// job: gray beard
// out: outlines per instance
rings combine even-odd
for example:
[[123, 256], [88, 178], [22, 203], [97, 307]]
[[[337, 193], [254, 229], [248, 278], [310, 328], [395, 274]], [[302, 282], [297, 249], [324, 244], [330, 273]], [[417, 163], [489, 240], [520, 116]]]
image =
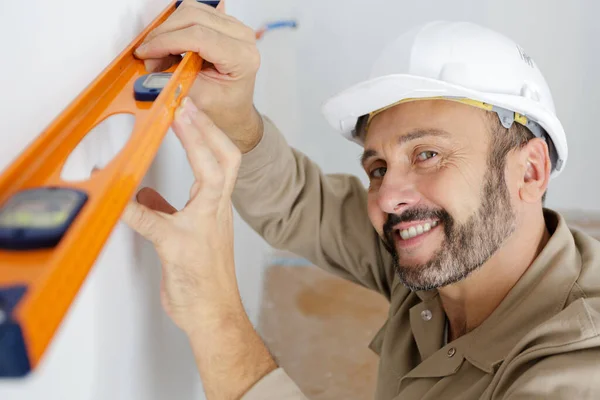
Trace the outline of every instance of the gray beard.
[[[498, 172], [493, 168], [488, 168], [482, 190], [482, 201], [479, 208], [466, 223], [460, 225], [444, 210], [415, 209], [406, 211], [399, 216], [390, 215], [384, 227], [383, 244], [393, 257], [394, 267], [400, 280], [405, 286], [414, 291], [429, 290], [449, 285], [464, 279], [483, 265], [502, 245], [507, 238], [514, 232], [516, 217], [511, 205], [508, 189], [504, 180], [504, 174]], [[396, 249], [392, 227], [401, 222], [428, 219], [438, 219], [443, 225], [445, 236], [441, 246], [428, 262], [418, 265], [409, 265], [403, 264]]]

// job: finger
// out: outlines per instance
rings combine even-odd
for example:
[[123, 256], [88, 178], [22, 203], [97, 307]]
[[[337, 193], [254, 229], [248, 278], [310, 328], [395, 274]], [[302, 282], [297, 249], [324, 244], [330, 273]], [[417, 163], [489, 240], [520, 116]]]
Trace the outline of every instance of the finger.
[[152, 210], [145, 206], [134, 201], [128, 203], [122, 215], [122, 220], [131, 228], [156, 245], [160, 244], [168, 233], [167, 226], [167, 221], [157, 212]]
[[197, 195], [201, 187], [200, 184], [200, 182], [196, 181], [195, 181], [190, 190], [189, 198], [185, 206], [187, 207], [190, 203]]
[[192, 169], [196, 181], [199, 186], [198, 193], [195, 199], [190, 200], [189, 205], [193, 205], [197, 198], [199, 202], [212, 201], [216, 204], [223, 194], [224, 173], [223, 169], [197, 129], [192, 122], [198, 111], [189, 98], [186, 98], [181, 107], [177, 110], [173, 128], [174, 132], [181, 142], [183, 146]]
[[182, 3], [175, 13], [171, 16], [163, 23], [146, 36], [144, 43], [148, 42], [161, 34], [187, 28], [196, 25], [203, 26], [222, 33], [233, 38], [249, 42], [254, 41], [254, 31], [249, 27], [234, 18], [216, 10], [209, 6], [194, 1]]
[[181, 56], [177, 55], [172, 55], [164, 58], [154, 59], [148, 59], [144, 60], [146, 70], [149, 72], [157, 72], [164, 71], [168, 69], [172, 66], [176, 64], [181, 60]]
[[190, 189], [190, 193], [189, 195], [190, 199], [195, 197], [197, 194], [200, 188], [200, 183], [197, 181], [196, 180]]
[[[139, 58], [162, 58], [172, 55], [177, 55], [189, 51], [198, 52], [203, 59], [213, 64], [221, 74], [230, 74], [246, 72], [242, 70], [250, 66], [258, 68], [260, 61], [259, 56], [252, 44], [233, 39], [220, 32], [204, 26], [195, 25], [184, 29], [165, 33], [157, 36], [137, 49], [136, 54]], [[245, 66], [240, 64], [240, 60], [244, 62]]]
[[152, 210], [160, 212], [167, 214], [173, 214], [178, 211], [157, 192], [153, 189], [149, 188], [142, 188], [138, 193], [136, 197], [138, 202], [143, 205]]
[[224, 195], [230, 196], [234, 188], [241, 159], [241, 153], [239, 149], [221, 129], [219, 129], [206, 113], [199, 111], [193, 121], [204, 141], [223, 169], [224, 175], [224, 187], [223, 191]]
[[225, 0], [221, 0], [218, 5], [217, 4], [216, 10], [220, 11], [224, 13], [226, 12], [226, 7]]

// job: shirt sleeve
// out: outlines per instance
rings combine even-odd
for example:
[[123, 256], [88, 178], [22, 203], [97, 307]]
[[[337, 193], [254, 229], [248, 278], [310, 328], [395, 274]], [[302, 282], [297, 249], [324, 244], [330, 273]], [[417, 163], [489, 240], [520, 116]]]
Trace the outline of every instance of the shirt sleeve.
[[282, 368], [278, 368], [264, 377], [253, 386], [240, 400], [308, 400], [295, 383]]
[[243, 155], [236, 185], [232, 198], [233, 204], [242, 218], [273, 247], [291, 252], [334, 274], [379, 292], [389, 299], [394, 274], [391, 257], [384, 247], [367, 214], [367, 191], [357, 177], [344, 174], [324, 174], [317, 165], [301, 152], [290, 147], [281, 133], [269, 118], [263, 116], [264, 130], [262, 139], [254, 149]]
[[520, 372], [508, 386], [506, 391], [493, 399], [514, 400], [522, 400], [545, 399], [550, 400], [591, 399], [600, 399], [600, 348], [593, 348], [554, 355], [540, 359], [536, 359], [537, 362], [525, 370]]

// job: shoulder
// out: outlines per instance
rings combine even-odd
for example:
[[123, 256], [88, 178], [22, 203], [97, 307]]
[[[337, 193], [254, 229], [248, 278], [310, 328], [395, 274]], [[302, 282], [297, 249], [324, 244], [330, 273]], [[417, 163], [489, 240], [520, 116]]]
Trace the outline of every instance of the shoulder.
[[600, 332], [600, 241], [590, 234], [579, 227], [571, 225], [570, 230], [572, 234], [575, 245], [581, 258], [581, 268], [564, 309], [560, 314], [564, 314], [563, 317], [573, 314], [573, 318], [579, 314], [581, 318], [585, 317], [597, 332]]
[[574, 248], [574, 258], [564, 258], [578, 265], [567, 273], [567, 266], [561, 267], [565, 274], [574, 274], [572, 287], [564, 305], [558, 314], [557, 318], [567, 318], [578, 313], [582, 313], [587, 309], [590, 313], [591, 320], [598, 328], [596, 314], [600, 312], [600, 213], [571, 211], [559, 213], [555, 211], [551, 211], [566, 224], [569, 243], [561, 250], [565, 252]]
[[[600, 218], [584, 217], [575, 218], [568, 214], [565, 218], [575, 247], [579, 258], [580, 267], [574, 283], [563, 307], [555, 316], [539, 327], [540, 336], [536, 340], [543, 347], [557, 346], [557, 351], [562, 351], [571, 347], [580, 349], [588, 348], [600, 349], [600, 241], [594, 237], [594, 233], [600, 233]], [[582, 342], [577, 346], [572, 346], [577, 342]]]
[[[586, 398], [593, 392], [593, 398], [600, 398], [600, 380], [593, 378], [598, 376], [600, 353], [600, 242], [595, 238], [594, 229], [600, 234], [600, 222], [595, 229], [589, 218], [578, 218], [568, 215], [565, 219], [569, 227], [566, 239], [568, 242], [560, 252], [570, 252], [570, 257], [557, 257], [560, 261], [552, 273], [569, 275], [563, 282], [570, 282], [566, 297], [558, 301], [558, 292], [548, 291], [546, 300], [541, 297], [538, 301], [552, 303], [549, 299], [556, 299], [553, 305], [555, 311], [550, 318], [536, 326], [523, 337], [500, 366], [495, 377], [496, 383], [492, 399], [541, 398], [559, 399]], [[577, 265], [566, 265], [565, 262], [572, 262]]]
[[600, 313], [598, 309], [598, 298], [585, 298], [581, 297], [571, 303], [549, 320], [530, 331], [513, 350], [513, 352], [498, 369], [491, 399], [529, 399], [540, 398], [551, 399], [600, 398], [600, 383], [598, 379], [600, 352]]

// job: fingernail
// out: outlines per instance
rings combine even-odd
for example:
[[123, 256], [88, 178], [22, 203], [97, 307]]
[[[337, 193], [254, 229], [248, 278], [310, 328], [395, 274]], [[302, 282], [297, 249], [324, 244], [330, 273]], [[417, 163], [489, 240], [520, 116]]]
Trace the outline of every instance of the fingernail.
[[191, 118], [188, 112], [184, 107], [183, 105], [182, 105], [177, 108], [175, 115], [176, 120], [177, 120], [182, 123], [190, 125], [192, 123]]

